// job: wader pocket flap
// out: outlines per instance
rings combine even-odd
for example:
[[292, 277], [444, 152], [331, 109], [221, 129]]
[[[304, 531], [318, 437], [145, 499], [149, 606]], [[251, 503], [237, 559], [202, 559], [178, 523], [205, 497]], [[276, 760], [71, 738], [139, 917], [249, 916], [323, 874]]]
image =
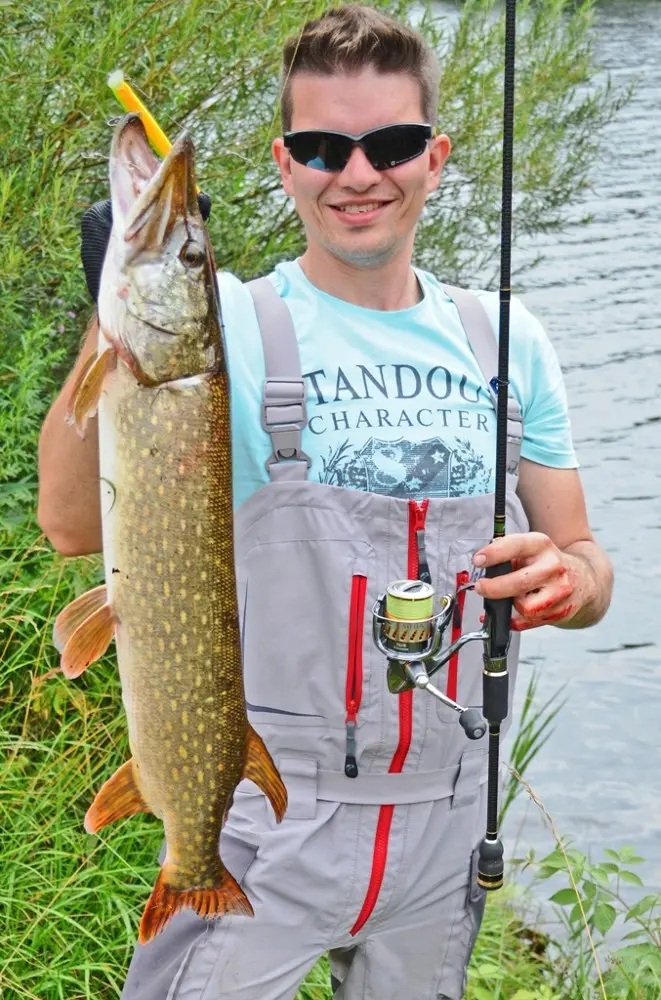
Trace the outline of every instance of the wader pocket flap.
[[312, 819], [316, 816], [317, 792], [317, 761], [313, 759], [300, 757], [294, 758], [281, 757], [278, 761], [278, 769], [287, 788], [288, 796], [288, 804], [284, 819]]
[[480, 786], [487, 778], [486, 766], [487, 762], [487, 754], [485, 750], [477, 750], [473, 751], [464, 751], [460, 759], [459, 772], [454, 787], [452, 802], [452, 809], [459, 808], [472, 804], [477, 798]]

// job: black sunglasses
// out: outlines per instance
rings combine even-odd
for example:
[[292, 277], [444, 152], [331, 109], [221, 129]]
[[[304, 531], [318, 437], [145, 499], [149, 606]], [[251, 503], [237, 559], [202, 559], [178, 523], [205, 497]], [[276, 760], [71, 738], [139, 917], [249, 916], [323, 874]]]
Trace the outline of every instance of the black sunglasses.
[[380, 171], [386, 170], [414, 159], [424, 152], [427, 142], [433, 136], [433, 129], [429, 124], [403, 123], [383, 126], [357, 135], [328, 130], [304, 130], [288, 132], [284, 134], [284, 144], [296, 162], [311, 168], [328, 172], [339, 172], [345, 168], [355, 146], [359, 145], [373, 168]]

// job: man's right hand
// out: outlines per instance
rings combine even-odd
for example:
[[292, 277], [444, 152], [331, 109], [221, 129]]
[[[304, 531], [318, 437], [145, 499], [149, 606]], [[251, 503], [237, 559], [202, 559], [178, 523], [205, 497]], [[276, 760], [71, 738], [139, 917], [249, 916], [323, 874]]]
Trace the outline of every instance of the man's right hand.
[[[112, 228], [112, 212], [111, 201], [107, 199], [93, 204], [84, 214], [81, 221], [81, 258], [87, 286], [91, 298], [97, 303], [102, 268]], [[207, 194], [200, 192], [198, 196], [198, 204], [203, 220], [207, 222], [211, 209], [211, 200]]]

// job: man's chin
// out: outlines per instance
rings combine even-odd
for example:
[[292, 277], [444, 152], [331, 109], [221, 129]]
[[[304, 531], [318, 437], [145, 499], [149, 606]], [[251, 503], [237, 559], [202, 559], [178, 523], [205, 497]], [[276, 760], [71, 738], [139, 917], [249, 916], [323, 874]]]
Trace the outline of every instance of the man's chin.
[[345, 243], [330, 243], [325, 246], [327, 250], [340, 261], [350, 266], [366, 269], [372, 269], [380, 267], [390, 261], [401, 249], [399, 244], [395, 242], [373, 244], [365, 243], [361, 245], [356, 241], [352, 246]]

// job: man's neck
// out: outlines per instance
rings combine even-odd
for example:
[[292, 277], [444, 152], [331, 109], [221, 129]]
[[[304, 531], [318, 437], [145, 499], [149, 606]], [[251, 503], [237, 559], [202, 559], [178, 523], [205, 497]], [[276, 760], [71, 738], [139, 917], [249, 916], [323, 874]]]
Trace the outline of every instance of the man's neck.
[[310, 282], [322, 291], [357, 306], [376, 310], [389, 311], [405, 309], [416, 305], [422, 298], [420, 287], [408, 255], [395, 258], [376, 268], [359, 268], [346, 263], [327, 253], [320, 255], [309, 247], [298, 262]]

